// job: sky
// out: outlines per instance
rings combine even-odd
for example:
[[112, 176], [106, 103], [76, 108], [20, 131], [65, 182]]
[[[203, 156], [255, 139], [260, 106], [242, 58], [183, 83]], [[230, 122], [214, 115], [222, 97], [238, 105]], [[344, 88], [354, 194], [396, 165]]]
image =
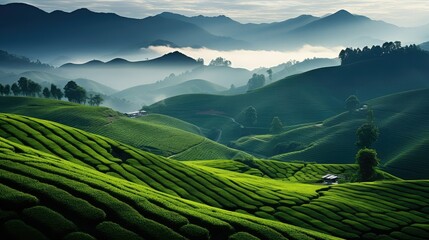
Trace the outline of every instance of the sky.
[[[166, 11], [173, 12], [189, 16], [202, 15], [210, 16], [225, 15], [243, 23], [253, 22], [256, 23], [281, 21], [304, 14], [310, 14], [316, 16], [323, 16], [341, 9], [345, 9], [355, 14], [364, 15], [376, 20], [382, 20], [400, 26], [407, 27], [418, 26], [429, 24], [429, 5], [428, 0], [345, 0], [341, 1], [327, 0], [310, 1], [306, 0], [267, 0], [263, 1], [245, 0], [132, 0], [125, 1], [119, 0], [75, 0], [71, 1], [61, 0], [27, 0], [22, 1], [38, 7], [46, 11], [61, 10], [69, 12], [81, 8], [87, 8], [93, 11], [100, 12], [114, 12], [122, 16], [137, 18], [142, 18], [160, 13]], [[17, 1], [0, 0], [0, 5]]]

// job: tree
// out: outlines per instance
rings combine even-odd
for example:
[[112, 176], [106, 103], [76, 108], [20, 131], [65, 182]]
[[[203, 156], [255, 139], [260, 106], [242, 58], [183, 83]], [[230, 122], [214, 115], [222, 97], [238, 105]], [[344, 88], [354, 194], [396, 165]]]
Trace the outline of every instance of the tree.
[[257, 113], [256, 109], [252, 106], [248, 106], [244, 112], [244, 124], [247, 126], [252, 126], [256, 124], [257, 122]]
[[57, 86], [53, 84], [51, 84], [50, 89], [50, 93], [51, 97], [55, 98], [56, 99], [61, 100], [64, 95], [61, 90], [62, 89], [57, 88]]
[[273, 73], [272, 69], [268, 69], [267, 71], [268, 77], [270, 82], [272, 82], [272, 75]]
[[12, 93], [13, 91], [14, 96], [18, 96], [21, 92], [21, 90], [18, 85], [19, 84], [13, 83], [11, 87]]
[[89, 98], [89, 105], [94, 106], [99, 106], [104, 100], [101, 96], [100, 94], [93, 95], [91, 94]]
[[247, 84], [248, 90], [249, 91], [262, 87], [265, 85], [265, 76], [262, 74], [258, 74], [254, 73], [252, 76], [252, 78], [250, 78]]
[[73, 81], [69, 81], [64, 88], [64, 94], [67, 99], [71, 102], [79, 103], [80, 104], [85, 103], [87, 98], [85, 89], [79, 86]]
[[359, 173], [361, 181], [368, 181], [373, 180], [376, 176], [376, 169], [375, 169], [379, 164], [380, 160], [377, 156], [377, 152], [373, 149], [364, 148], [359, 150], [355, 157], [356, 161], [356, 162], [359, 166]]
[[42, 92], [43, 96], [46, 98], [50, 98], [51, 96], [50, 90], [46, 87], [45, 87]]
[[352, 95], [348, 97], [345, 101], [345, 105], [346, 109], [350, 112], [352, 112], [358, 108], [360, 103], [359, 99], [354, 95]]
[[279, 118], [279, 116], [278, 118], [277, 116], [273, 118], [271, 125], [270, 131], [273, 133], [277, 133], [281, 132], [283, 128], [283, 124]]
[[211, 60], [210, 64], [208, 65], [211, 66], [220, 66], [229, 67], [231, 65], [231, 61], [230, 61], [226, 59], [221, 57], [217, 57], [216, 59]]
[[9, 96], [11, 92], [11, 88], [9, 84], [7, 84], [4, 86], [3, 93], [5, 96]]
[[21, 92], [24, 96], [28, 96], [29, 94], [29, 89], [28, 85], [29, 79], [25, 78], [26, 77], [21, 77], [18, 81], [18, 86], [20, 90], [20, 94]]
[[34, 97], [40, 94], [40, 93], [42, 89], [41, 85], [31, 80], [28, 80], [28, 86], [27, 84], [28, 90], [28, 92], [27, 97], [28, 95]]
[[357, 140], [356, 145], [360, 148], [370, 148], [373, 143], [378, 139], [379, 134], [379, 130], [377, 126], [372, 122], [368, 122], [366, 123], [365, 123], [357, 129], [356, 133], [357, 137]]

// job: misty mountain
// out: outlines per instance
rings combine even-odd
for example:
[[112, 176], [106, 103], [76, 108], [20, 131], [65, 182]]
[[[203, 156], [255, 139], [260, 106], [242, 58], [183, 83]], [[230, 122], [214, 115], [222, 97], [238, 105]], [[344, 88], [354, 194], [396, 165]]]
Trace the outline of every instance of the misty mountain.
[[57, 73], [73, 78], [78, 78], [82, 77], [94, 80], [120, 90], [131, 87], [156, 82], [172, 74], [180, 74], [184, 72], [189, 71], [202, 65], [195, 60], [177, 51], [175, 52], [166, 54], [158, 58], [144, 61], [131, 62], [121, 58], [117, 58], [107, 62], [103, 62], [98, 60], [93, 60], [83, 64], [74, 64], [70, 63], [62, 65], [57, 71]]
[[423, 36], [428, 34], [429, 30], [424, 28], [401, 28], [385, 22], [373, 20], [367, 17], [353, 14], [345, 10], [341, 10], [331, 14], [327, 15], [321, 18], [309, 15], [303, 15], [280, 22], [257, 24], [242, 24], [231, 19], [225, 16], [211, 17], [198, 16], [190, 17], [172, 13], [163, 13], [159, 15], [165, 18], [173, 19], [194, 24], [216, 35], [229, 36], [235, 39], [244, 40], [251, 43], [253, 47], [264, 49], [294, 49], [302, 46], [306, 44], [321, 46], [359, 46], [379, 44], [386, 40], [400, 40], [406, 42], [414, 42]]
[[157, 58], [149, 60], [132, 62], [121, 58], [116, 58], [107, 62], [105, 62], [98, 60], [93, 60], [83, 64], [78, 64], [68, 63], [61, 66], [60, 68], [64, 69], [71, 68], [88, 68], [97, 67], [116, 68], [114, 67], [123, 68], [140, 68], [163, 67], [173, 68], [180, 67], [190, 67], [192, 68], [200, 65], [196, 60], [181, 53], [177, 51], [169, 53]]
[[29, 58], [12, 54], [5, 51], [0, 50], [0, 69], [9, 70], [9, 71], [16, 70], [18, 71], [23, 69], [27, 70], [31, 69], [34, 70], [38, 69], [41, 70], [45, 69], [46, 70], [54, 68], [48, 64], [42, 63], [39, 60], [35, 61], [31, 61]]
[[198, 26], [182, 21], [165, 18], [159, 16], [137, 19], [122, 17], [112, 13], [96, 13], [86, 9], [80, 9], [69, 13], [61, 11], [56, 11], [49, 13], [30, 5], [19, 3], [0, 5], [0, 31], [3, 35], [0, 39], [0, 48], [26, 55], [45, 57], [53, 54], [60, 55], [76, 55], [83, 54], [87, 56], [93, 54], [109, 54], [117, 52], [137, 50], [159, 40], [172, 42], [180, 46], [199, 47], [203, 46], [216, 49], [238, 48], [244, 45], [244, 42], [225, 37], [214, 36]]

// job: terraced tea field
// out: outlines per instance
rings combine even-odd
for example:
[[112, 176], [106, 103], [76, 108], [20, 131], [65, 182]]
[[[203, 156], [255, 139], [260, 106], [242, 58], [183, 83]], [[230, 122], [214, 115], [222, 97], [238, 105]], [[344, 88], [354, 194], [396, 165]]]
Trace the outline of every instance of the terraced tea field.
[[165, 194], [144, 186], [119, 179], [61, 159], [10, 142], [0, 137], [0, 205], [0, 231], [3, 239], [160, 239], [174, 240], [179, 239], [300, 239], [334, 239], [334, 237], [281, 223], [257, 218], [210, 207]]
[[[321, 176], [328, 174], [335, 174], [340, 176], [340, 183], [344, 182], [348, 182], [351, 180], [358, 170], [358, 166], [355, 164], [325, 164], [303, 163], [293, 163], [270, 160], [258, 160], [213, 160], [191, 161], [185, 162], [190, 165], [204, 166], [242, 173], [257, 176], [294, 182], [317, 183], [321, 183]], [[399, 180], [399, 178], [385, 172], [379, 171], [380, 178], [387, 180]]]
[[[233, 149], [227, 147], [205, 138], [200, 135], [200, 129], [193, 125], [174, 118], [160, 115], [151, 115], [141, 118], [131, 119], [123, 116], [119, 113], [110, 109], [102, 107], [91, 107], [57, 100], [21, 97], [0, 97], [0, 108], [2, 112], [20, 114], [43, 119], [53, 121], [94, 133], [125, 143], [134, 147], [155, 153], [158, 155], [169, 156], [176, 155], [182, 159], [208, 159], [217, 158], [232, 159], [238, 154], [251, 158], [249, 154]], [[209, 152], [206, 151], [206, 147], [213, 149]], [[193, 148], [192, 152], [187, 151], [189, 148]], [[185, 150], [187, 154], [182, 154]]]
[[[109, 139], [56, 123], [12, 114], [0, 114], [0, 165], [2, 182], [1, 207], [1, 227], [8, 237], [15, 238], [15, 234], [27, 234], [42, 238], [88, 239], [129, 238], [166, 239], [229, 239], [302, 239], [308, 238], [322, 239], [328, 236], [286, 225], [290, 224], [334, 236], [349, 239], [425, 239], [428, 233], [429, 219], [429, 181], [391, 181], [362, 184], [342, 184], [330, 187], [318, 184], [302, 184], [295, 175], [302, 171], [304, 181], [313, 180], [319, 171], [346, 171], [354, 166], [279, 163], [275, 161], [255, 161], [257, 167], [251, 167], [269, 176], [269, 172], [280, 172], [291, 181], [278, 181], [278, 176], [271, 175], [272, 179], [242, 173], [234, 170], [246, 162], [206, 161], [211, 164], [217, 163], [232, 171], [212, 168], [197, 162], [178, 162], [154, 155]], [[53, 223], [62, 223], [55, 229]], [[21, 227], [24, 231], [13, 231]]]

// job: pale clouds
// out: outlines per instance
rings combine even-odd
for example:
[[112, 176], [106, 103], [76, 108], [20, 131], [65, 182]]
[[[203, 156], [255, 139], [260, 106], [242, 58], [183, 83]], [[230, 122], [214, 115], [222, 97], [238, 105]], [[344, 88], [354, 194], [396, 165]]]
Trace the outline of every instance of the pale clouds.
[[[66, 11], [72, 11], [79, 8], [88, 8], [94, 11], [103, 12], [114, 12], [120, 15], [136, 18], [142, 18], [160, 13], [166, 11], [175, 12], [189, 16], [200, 15], [200, 14], [209, 16], [226, 15], [241, 22], [267, 22], [280, 21], [303, 14], [311, 14], [317, 16], [322, 16], [336, 11], [340, 9], [345, 9], [353, 13], [368, 16], [373, 19], [386, 21], [401, 26], [419, 26], [429, 23], [429, 5], [428, 0], [410, 0], [406, 1], [402, 0], [345, 0], [341, 1], [327, 0], [312, 1], [304, 0], [274, 0], [256, 1], [252, 0], [248, 1], [244, 0], [204, 0], [200, 1], [192, 0], [185, 0], [181, 1], [173, 0], [130, 0], [126, 1], [114, 0], [101, 0], [89, 1], [79, 0], [69, 1], [61, 0], [57, 1], [47, 0], [26, 0], [25, 2], [36, 6], [48, 11], [52, 11], [58, 9]], [[0, 4], [16, 1], [0, 0]]]
[[292, 51], [287, 51], [283, 52], [279, 51], [260, 51], [244, 50], [222, 51], [204, 48], [194, 49], [196, 48], [174, 48], [161, 46], [157, 47], [149, 47], [148, 51], [161, 55], [175, 51], [179, 51], [186, 55], [196, 59], [202, 57], [207, 65], [212, 59], [219, 57], [224, 57], [232, 62], [232, 67], [245, 68], [251, 70], [261, 67], [272, 67], [291, 60], [296, 60], [301, 61], [307, 58], [319, 57], [320, 58], [336, 58], [343, 47], [340, 46], [332, 48], [321, 47], [306, 45], [299, 49]]

